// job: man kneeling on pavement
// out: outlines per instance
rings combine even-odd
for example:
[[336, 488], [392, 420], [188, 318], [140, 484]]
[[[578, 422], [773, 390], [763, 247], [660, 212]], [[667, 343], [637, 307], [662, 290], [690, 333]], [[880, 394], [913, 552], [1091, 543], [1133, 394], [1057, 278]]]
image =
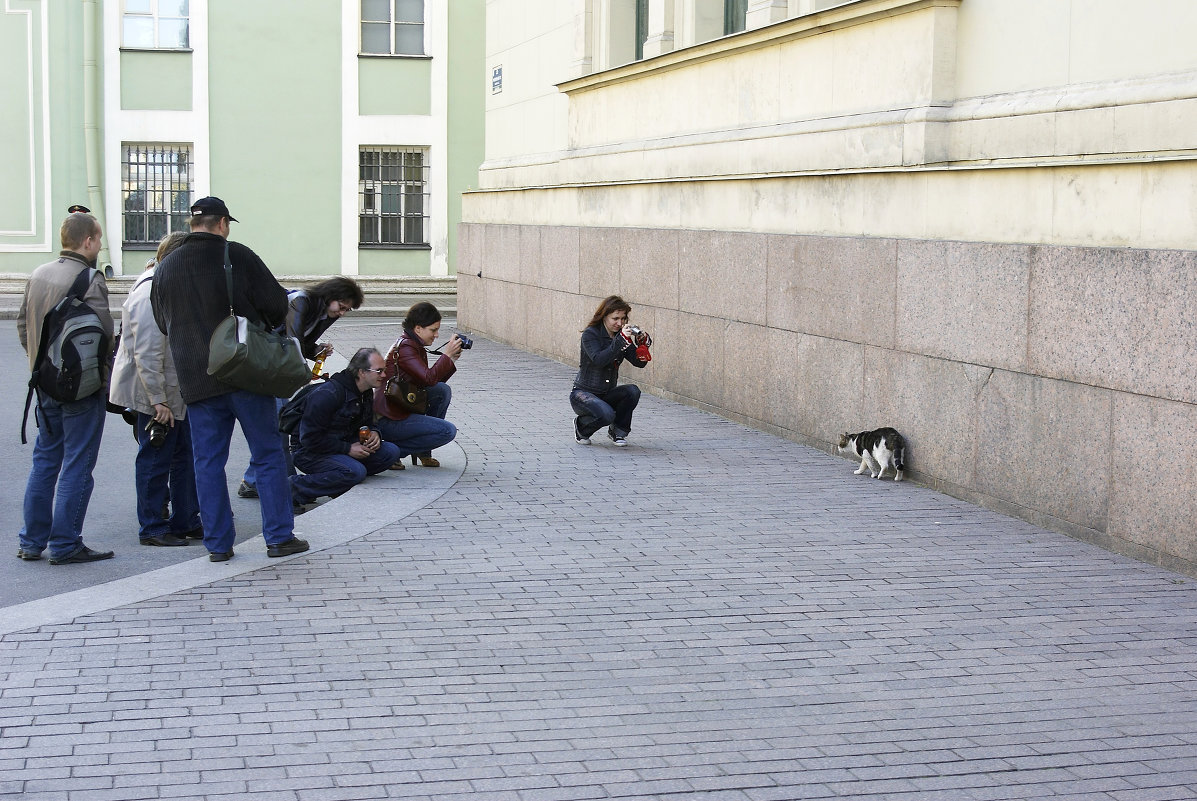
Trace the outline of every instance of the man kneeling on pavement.
[[298, 427], [298, 445], [293, 453], [295, 467], [305, 474], [291, 477], [292, 495], [297, 512], [320, 496], [338, 496], [358, 484], [366, 477], [387, 470], [399, 457], [399, 446], [382, 440], [373, 425], [373, 391], [381, 385], [385, 364], [378, 350], [364, 347], [355, 353], [346, 369], [332, 375], [328, 381], [309, 394]]

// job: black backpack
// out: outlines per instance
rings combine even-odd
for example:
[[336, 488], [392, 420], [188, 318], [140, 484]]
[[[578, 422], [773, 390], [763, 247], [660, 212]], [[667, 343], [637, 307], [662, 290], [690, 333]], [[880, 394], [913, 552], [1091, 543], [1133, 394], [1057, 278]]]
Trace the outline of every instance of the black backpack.
[[314, 379], [313, 381], [297, 390], [279, 411], [278, 428], [281, 433], [294, 436], [297, 432], [299, 423], [304, 413], [308, 399], [312, 392], [324, 384]]
[[30, 404], [36, 389], [59, 402], [68, 403], [89, 397], [103, 389], [103, 370], [110, 352], [107, 336], [99, 316], [83, 299], [92, 278], [94, 268], [88, 267], [81, 271], [62, 300], [46, 313], [42, 321], [40, 340], [30, 380], [22, 423], [21, 440], [24, 445], [27, 441], [25, 432]]

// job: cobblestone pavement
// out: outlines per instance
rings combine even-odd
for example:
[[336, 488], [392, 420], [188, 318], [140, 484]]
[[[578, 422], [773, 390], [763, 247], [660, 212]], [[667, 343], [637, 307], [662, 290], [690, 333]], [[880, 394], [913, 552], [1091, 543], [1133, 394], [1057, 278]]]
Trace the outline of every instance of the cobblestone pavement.
[[[23, 800], [243, 799], [650, 799], [1192, 799], [1197, 797], [1197, 600], [1192, 581], [907, 483], [870, 481], [844, 460], [655, 397], [643, 396], [628, 449], [574, 443], [567, 395], [573, 369], [480, 339], [455, 376], [452, 412], [467, 463], [458, 482], [422, 509], [349, 542], [231, 577], [122, 605], [71, 621], [16, 630], [0, 637], [0, 795]], [[336, 502], [346, 522], [373, 496], [355, 491]]]

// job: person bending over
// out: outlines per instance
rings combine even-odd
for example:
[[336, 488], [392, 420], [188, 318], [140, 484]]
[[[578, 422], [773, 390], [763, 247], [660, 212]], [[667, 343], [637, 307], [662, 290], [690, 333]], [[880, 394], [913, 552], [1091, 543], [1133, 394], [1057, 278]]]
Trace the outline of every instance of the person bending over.
[[382, 356], [376, 349], [362, 348], [355, 353], [346, 369], [332, 375], [328, 382], [310, 392], [298, 427], [299, 445], [294, 454], [294, 464], [304, 474], [290, 477], [295, 506], [303, 506], [321, 496], [338, 496], [363, 481], [366, 476], [382, 472], [399, 458], [399, 447], [383, 440], [372, 424], [373, 391], [380, 385], [384, 369]]
[[[332, 344], [318, 340], [336, 321], [350, 311], [360, 308], [365, 298], [357, 281], [343, 276], [333, 276], [302, 289], [288, 292], [288, 310], [284, 325], [277, 331], [298, 340], [305, 359], [315, 361], [332, 354]], [[256, 478], [252, 464], [245, 469], [237, 494], [243, 498], [257, 498]], [[287, 462], [289, 475], [294, 474], [288, 438], [284, 435], [281, 440]], [[278, 399], [276, 405], [280, 411], [286, 399]]]
[[645, 346], [651, 341], [646, 333], [635, 330], [628, 323], [631, 306], [620, 297], [613, 294], [602, 301], [582, 333], [580, 347], [580, 365], [570, 396], [570, 403], [577, 416], [575, 420], [575, 438], [578, 443], [588, 445], [592, 434], [604, 427], [608, 427], [608, 436], [616, 446], [623, 447], [630, 432], [632, 416], [641, 395], [640, 389], [634, 384], [618, 385], [618, 371], [624, 360], [641, 369], [648, 361], [637, 356], [637, 346]]

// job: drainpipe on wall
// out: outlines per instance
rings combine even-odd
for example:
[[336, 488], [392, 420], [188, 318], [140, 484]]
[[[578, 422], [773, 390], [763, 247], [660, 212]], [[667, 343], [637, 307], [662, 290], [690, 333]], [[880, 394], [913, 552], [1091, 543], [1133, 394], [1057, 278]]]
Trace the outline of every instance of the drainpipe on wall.
[[[84, 149], [88, 190], [88, 206], [98, 220], [105, 221], [101, 184], [101, 146], [98, 119], [100, 93], [102, 89], [97, 58], [97, 39], [99, 34], [97, 6], [96, 0], [83, 0], [83, 63]], [[97, 265], [102, 267], [109, 278], [112, 272], [107, 243], [110, 239], [106, 238], [97, 259]]]

